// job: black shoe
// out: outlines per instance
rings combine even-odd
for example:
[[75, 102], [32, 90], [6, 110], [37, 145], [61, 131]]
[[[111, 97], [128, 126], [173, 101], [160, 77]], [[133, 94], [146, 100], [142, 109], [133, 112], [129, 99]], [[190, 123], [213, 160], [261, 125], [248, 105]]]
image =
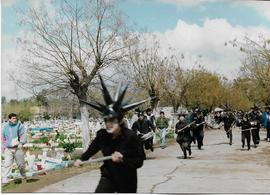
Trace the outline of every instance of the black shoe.
[[254, 148], [257, 148], [257, 146], [258, 145], [254, 144]]
[[250, 150], [250, 147], [248, 147], [248, 150]]
[[242, 148], [244, 148], [244, 145], [242, 145]]
[[189, 155], [190, 157], [192, 153], [190, 149], [189, 151]]
[[154, 150], [152, 146], [150, 150], [153, 152]]

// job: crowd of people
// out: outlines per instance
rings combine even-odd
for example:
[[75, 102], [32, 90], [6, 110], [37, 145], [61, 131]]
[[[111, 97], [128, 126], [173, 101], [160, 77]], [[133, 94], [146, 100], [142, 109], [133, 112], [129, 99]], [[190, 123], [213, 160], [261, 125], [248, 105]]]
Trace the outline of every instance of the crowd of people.
[[[153, 115], [153, 110], [149, 108], [143, 111], [136, 109], [135, 112], [137, 117], [133, 118], [131, 129], [125, 115], [128, 111], [150, 100], [149, 99], [130, 104], [123, 104], [122, 101], [127, 89], [118, 91], [113, 99], [100, 76], [105, 105], [95, 102], [84, 102], [102, 113], [106, 127], [97, 131], [96, 136], [87, 149], [78, 160], [74, 161], [74, 165], [78, 167], [82, 165], [83, 161], [87, 161], [100, 150], [104, 156], [110, 156], [109, 160], [104, 160], [104, 164], [101, 167], [101, 177], [95, 192], [107, 193], [120, 192], [129, 192], [135, 193], [137, 190], [137, 169], [143, 166], [143, 161], [147, 159], [144, 149], [154, 151], [153, 142], [154, 133], [158, 133], [160, 138], [160, 148], [166, 149], [166, 135], [169, 125], [169, 120], [165, 115], [164, 111], [160, 111], [157, 118]], [[260, 131], [261, 127], [267, 128], [267, 134], [266, 141], [270, 142], [270, 106], [265, 106], [265, 112], [261, 112], [258, 107], [253, 106], [249, 112], [233, 111], [227, 108], [213, 113], [215, 122], [219, 124], [223, 123], [225, 132], [229, 140], [229, 144], [232, 145], [233, 133], [233, 127], [236, 126], [240, 127], [242, 135], [242, 147], [244, 148], [246, 142], [249, 151], [251, 138], [255, 148], [260, 142]], [[198, 105], [192, 111], [178, 114], [178, 120], [175, 126], [174, 131], [177, 136], [175, 141], [179, 144], [185, 159], [192, 154], [191, 148], [191, 144], [197, 144], [198, 150], [202, 149], [204, 138], [204, 128], [207, 122], [205, 119], [205, 114]], [[5, 161], [4, 165], [5, 169], [3, 176], [2, 182], [6, 180], [14, 159], [15, 159], [21, 172], [21, 174], [25, 179], [24, 163], [22, 147], [26, 142], [23, 136], [25, 131], [17, 120], [17, 115], [13, 113], [9, 115], [9, 123], [2, 129], [2, 151], [4, 151]]]

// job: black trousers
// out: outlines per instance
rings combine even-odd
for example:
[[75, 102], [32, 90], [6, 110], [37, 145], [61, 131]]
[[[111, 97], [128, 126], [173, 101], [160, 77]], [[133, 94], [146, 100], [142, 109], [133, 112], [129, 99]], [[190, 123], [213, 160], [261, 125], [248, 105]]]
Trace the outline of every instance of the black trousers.
[[125, 185], [122, 186], [124, 187], [118, 187], [109, 179], [103, 176], [102, 176], [97, 187], [95, 191], [95, 193], [116, 193], [114, 192], [121, 193], [136, 193], [137, 189], [136, 191], [137, 186]]
[[252, 136], [252, 140], [254, 144], [259, 144], [260, 140], [259, 132], [259, 128], [257, 128], [252, 130], [251, 129]]
[[150, 138], [144, 141], [143, 142], [146, 150], [153, 149], [153, 138]]
[[195, 140], [197, 140], [197, 145], [200, 150], [201, 148], [201, 147], [203, 144], [204, 133], [203, 129], [195, 129], [193, 132], [194, 136], [193, 134]]
[[267, 123], [267, 138], [270, 138], [270, 121], [268, 122]]
[[101, 177], [101, 178], [97, 187], [95, 191], [95, 193], [112, 193], [117, 192], [117, 189], [116, 189], [114, 184], [107, 178], [105, 177]]
[[251, 137], [250, 132], [242, 132], [242, 147], [246, 146], [245, 145], [245, 140], [247, 140], [247, 144], [249, 150], [250, 149], [250, 145]]
[[224, 126], [225, 131], [227, 136], [230, 140], [230, 144], [232, 144], [232, 139], [233, 135], [232, 134], [232, 129], [230, 127], [226, 127], [226, 129]]
[[180, 146], [181, 150], [182, 150], [185, 157], [187, 156], [187, 152], [191, 153], [191, 140], [189, 139], [185, 139], [183, 138], [178, 135], [176, 140], [177, 142]]

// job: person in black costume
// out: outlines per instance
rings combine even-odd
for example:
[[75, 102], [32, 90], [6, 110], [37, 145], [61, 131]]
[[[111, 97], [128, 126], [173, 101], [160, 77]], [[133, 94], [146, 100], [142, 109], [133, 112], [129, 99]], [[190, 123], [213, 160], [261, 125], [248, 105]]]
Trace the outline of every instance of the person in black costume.
[[241, 121], [239, 125], [243, 128], [240, 129], [242, 129], [241, 133], [242, 141], [242, 148], [244, 148], [245, 144], [245, 140], [247, 140], [247, 144], [248, 150], [250, 150], [250, 146], [251, 134], [251, 126], [250, 121], [249, 121], [247, 116], [243, 116], [243, 120]]
[[176, 141], [180, 146], [183, 152], [185, 160], [187, 157], [187, 153], [188, 151], [190, 157], [191, 153], [191, 142], [192, 140], [190, 132], [190, 125], [188, 125], [185, 119], [184, 115], [180, 114], [178, 119], [180, 120], [176, 123], [175, 130], [175, 132], [177, 135]]
[[224, 123], [224, 129], [226, 133], [227, 137], [229, 140], [229, 144], [232, 145], [232, 137], [233, 139], [232, 128], [233, 126], [236, 121], [236, 120], [233, 114], [230, 110], [225, 110], [225, 111], [222, 116], [222, 120]]
[[[143, 113], [138, 113], [138, 119], [132, 126], [132, 130], [140, 136], [138, 137], [140, 137], [147, 133], [151, 132], [155, 128], [153, 124], [150, 120], [148, 120], [146, 116], [143, 115]], [[144, 144], [146, 150], [150, 149], [152, 152], [154, 151], [153, 146], [153, 137], [150, 138], [146, 140], [143, 140], [143, 144]]]
[[252, 109], [250, 110], [248, 115], [251, 125], [253, 129], [251, 130], [252, 140], [255, 148], [256, 148], [260, 141], [260, 134], [259, 136], [261, 118], [260, 113], [257, 107], [255, 106], [250, 108]]
[[151, 122], [153, 127], [154, 127], [153, 130], [154, 132], [156, 128], [156, 122], [154, 121], [156, 121], [155, 117], [153, 113], [153, 110], [151, 108], [147, 108], [146, 111], [146, 115], [147, 119]]
[[191, 116], [191, 122], [195, 121], [196, 122], [192, 124], [192, 137], [194, 144], [197, 139], [197, 146], [199, 150], [201, 150], [201, 146], [203, 146], [204, 130], [203, 132], [204, 126], [204, 118], [202, 112], [201, 112], [199, 107], [196, 107], [194, 110], [194, 111]]
[[149, 100], [142, 101], [128, 105], [122, 102], [127, 89], [127, 85], [123, 90], [120, 85], [114, 98], [112, 98], [105, 85], [101, 77], [100, 78], [102, 89], [105, 105], [95, 101], [89, 102], [81, 101], [103, 113], [106, 129], [102, 129], [98, 131], [95, 138], [85, 152], [81, 155], [80, 159], [75, 161], [74, 165], [78, 167], [82, 164], [82, 161], [86, 161], [100, 150], [104, 156], [111, 156], [112, 160], [104, 160], [104, 163], [101, 167], [101, 178], [95, 192], [100, 193], [112, 193], [116, 192], [123, 193], [136, 193], [137, 189], [137, 169], [141, 167], [145, 158], [145, 155], [142, 144], [139, 137], [133, 131], [126, 128], [122, 120], [124, 113]]

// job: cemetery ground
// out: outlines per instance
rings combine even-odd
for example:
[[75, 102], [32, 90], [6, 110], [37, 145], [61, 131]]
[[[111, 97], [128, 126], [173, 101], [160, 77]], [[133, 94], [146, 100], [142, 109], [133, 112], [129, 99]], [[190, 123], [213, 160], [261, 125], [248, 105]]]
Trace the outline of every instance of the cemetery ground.
[[[164, 149], [156, 148], [154, 152], [147, 154], [148, 158], [144, 163], [143, 167], [138, 170], [138, 193], [187, 193], [191, 192], [196, 193], [269, 193], [270, 169], [270, 143], [262, 140], [258, 148], [252, 147], [250, 151], [241, 148], [240, 131], [234, 128], [233, 135], [234, 137], [232, 146], [229, 145], [224, 130], [206, 130], [203, 150], [198, 150], [194, 144], [192, 144], [192, 156], [188, 159], [183, 159], [179, 145], [173, 141]], [[6, 190], [9, 192], [94, 192], [100, 177], [100, 173], [96, 165], [79, 168], [73, 167], [49, 173], [45, 176], [39, 176], [41, 180], [25, 184], [20, 184], [15, 188]], [[261, 131], [261, 141], [265, 136], [265, 131]]]

